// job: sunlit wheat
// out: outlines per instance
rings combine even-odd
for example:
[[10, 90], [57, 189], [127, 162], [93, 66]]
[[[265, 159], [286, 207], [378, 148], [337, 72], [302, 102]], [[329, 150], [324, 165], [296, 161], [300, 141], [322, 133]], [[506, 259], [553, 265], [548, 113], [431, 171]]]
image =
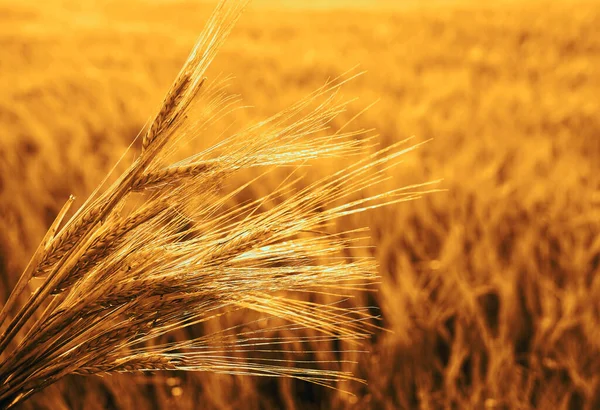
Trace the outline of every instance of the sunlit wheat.
[[[356, 196], [387, 181], [386, 170], [415, 145], [406, 140], [371, 154], [372, 140], [367, 131], [331, 131], [331, 123], [348, 105], [337, 92], [350, 75], [333, 79], [298, 103], [272, 117], [225, 138], [211, 148], [180, 161], [170, 162], [181, 141], [202, 137], [207, 127], [235, 107], [239, 97], [227, 93], [227, 79], [207, 80], [204, 73], [242, 11], [245, 1], [223, 1], [218, 5], [192, 53], [165, 98], [161, 109], [142, 136], [142, 150], [129, 168], [109, 188], [100, 187], [62, 228], [58, 230], [75, 199], [70, 197], [38, 249], [0, 314], [1, 333], [0, 398], [3, 407], [11, 406], [69, 374], [91, 374], [176, 369], [252, 375], [293, 377], [332, 387], [338, 380], [355, 380], [351, 373], [313, 368], [300, 361], [293, 367], [273, 355], [293, 343], [330, 340], [358, 341], [369, 336], [374, 317], [367, 309], [349, 309], [338, 303], [324, 304], [298, 300], [288, 295], [291, 291], [340, 295], [358, 289], [370, 289], [377, 282], [376, 265], [371, 257], [343, 257], [343, 248], [360, 245], [343, 233], [330, 233], [330, 224], [337, 218], [385, 205], [410, 200], [432, 190], [426, 184], [389, 190], [382, 193]], [[173, 331], [241, 309], [249, 309], [280, 320], [271, 326], [228, 330], [191, 340], [153, 345], [145, 343]], [[289, 177], [265, 197], [233, 206], [232, 199], [253, 184], [260, 183], [260, 177], [238, 187], [224, 189], [229, 177], [245, 170], [262, 168], [264, 173], [281, 166], [291, 167]], [[303, 186], [297, 170], [313, 159], [361, 155], [353, 165]], [[275, 329], [297, 330], [304, 328], [317, 330], [315, 337], [270, 338], [267, 334]], [[22, 306], [18, 298], [35, 278], [42, 282]], [[274, 199], [275, 205], [267, 207], [263, 204]]]

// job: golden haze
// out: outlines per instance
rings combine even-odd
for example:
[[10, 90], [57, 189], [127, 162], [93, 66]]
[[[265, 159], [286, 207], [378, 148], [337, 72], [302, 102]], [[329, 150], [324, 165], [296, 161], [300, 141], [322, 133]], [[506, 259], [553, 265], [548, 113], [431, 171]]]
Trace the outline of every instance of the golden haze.
[[[353, 303], [380, 307], [386, 332], [378, 332], [363, 353], [347, 353], [340, 359], [360, 361], [356, 366], [341, 364], [369, 383], [340, 385], [357, 396], [289, 380], [193, 373], [71, 377], [32, 398], [21, 408], [86, 409], [195, 408], [235, 409], [242, 408], [354, 408], [358, 409], [513, 408], [592, 409], [600, 407], [600, 282], [599, 271], [600, 252], [598, 203], [600, 136], [600, 5], [594, 2], [503, 2], [487, 5], [467, 1], [386, 3], [344, 9], [342, 1], [306, 7], [274, 1], [257, 1], [242, 18], [208, 73], [235, 74], [232, 87], [252, 108], [239, 113], [242, 119], [259, 119], [282, 109], [357, 64], [368, 72], [343, 87], [343, 95], [360, 97], [337, 126], [377, 99], [377, 104], [356, 120], [356, 127], [377, 128], [384, 146], [414, 134], [419, 141], [434, 138], [394, 169], [393, 186], [440, 178], [449, 191], [343, 220], [341, 229], [369, 225], [382, 280], [379, 293], [358, 295]], [[0, 1], [0, 288], [5, 297], [69, 193], [81, 198], [89, 194], [152, 115], [186, 57], [214, 4], [189, 1]], [[340, 164], [324, 164], [313, 172], [324, 173]], [[241, 320], [235, 316], [213, 329]]]

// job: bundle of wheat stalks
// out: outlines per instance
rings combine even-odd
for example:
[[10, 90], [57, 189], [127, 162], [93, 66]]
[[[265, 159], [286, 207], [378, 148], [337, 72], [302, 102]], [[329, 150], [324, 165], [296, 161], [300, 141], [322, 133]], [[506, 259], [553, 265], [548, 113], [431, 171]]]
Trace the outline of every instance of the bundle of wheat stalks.
[[[373, 317], [367, 310], [346, 309], [337, 304], [320, 304], [289, 297], [289, 292], [342, 293], [346, 290], [366, 289], [376, 282], [376, 267], [373, 258], [343, 256], [343, 249], [353, 245], [354, 235], [327, 232], [334, 219], [374, 207], [412, 199], [427, 191], [414, 186], [361, 197], [354, 195], [385, 180], [385, 172], [398, 156], [415, 147], [397, 145], [364, 157], [351, 166], [299, 189], [294, 171], [311, 159], [364, 153], [367, 131], [326, 133], [332, 120], [345, 110], [347, 102], [337, 97], [337, 90], [348, 78], [335, 79], [285, 111], [223, 139], [214, 147], [180, 161], [168, 161], [182, 141], [203, 136], [204, 129], [231, 110], [238, 98], [226, 91], [227, 80], [206, 81], [204, 73], [244, 7], [244, 1], [221, 1], [198, 42], [164, 100], [162, 107], [143, 135], [141, 151], [130, 167], [107, 188], [99, 187], [61, 229], [62, 222], [75, 198], [69, 199], [46, 234], [0, 313], [0, 354], [0, 406], [10, 407], [68, 374], [95, 374], [176, 369], [253, 375], [293, 377], [330, 386], [353, 375], [347, 373], [282, 365], [272, 354], [291, 343], [334, 339], [354, 341], [368, 336]], [[266, 335], [273, 327], [257, 326], [250, 330], [230, 329], [191, 340], [168, 343], [147, 343], [165, 334], [240, 309], [249, 309], [280, 320], [277, 329], [294, 330], [308, 328], [318, 331], [314, 337], [270, 338]], [[234, 173], [251, 168], [271, 169], [292, 164], [290, 177], [266, 197], [233, 206], [230, 200], [254, 181], [225, 192], [223, 185]], [[22, 294], [39, 283], [29, 297]], [[277, 204], [271, 207], [261, 206], [269, 201]]]

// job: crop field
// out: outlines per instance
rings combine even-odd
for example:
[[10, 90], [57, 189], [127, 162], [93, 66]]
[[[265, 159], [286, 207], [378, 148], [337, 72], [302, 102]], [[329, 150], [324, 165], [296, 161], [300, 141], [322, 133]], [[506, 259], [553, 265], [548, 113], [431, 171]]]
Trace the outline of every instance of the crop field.
[[[353, 118], [354, 128], [374, 129], [381, 148], [413, 136], [413, 143], [427, 142], [402, 157], [403, 163], [389, 169], [384, 189], [441, 179], [440, 190], [417, 199], [338, 219], [336, 230], [369, 227], [369, 251], [377, 260], [380, 280], [375, 292], [357, 292], [347, 304], [369, 307], [382, 317], [369, 341], [340, 353], [336, 342], [314, 342], [315, 357], [306, 354], [303, 360], [335, 361], [317, 366], [353, 372], [360, 381], [343, 381], [334, 389], [292, 379], [177, 371], [90, 376], [69, 376], [32, 397], [17, 408], [42, 409], [599, 409], [600, 397], [600, 2], [594, 1], [387, 1], [293, 1], [257, 0], [248, 7], [206, 73], [208, 78], [231, 75], [229, 91], [241, 95], [245, 108], [221, 118], [215, 128], [260, 120], [289, 106], [331, 79], [350, 71], [363, 73], [340, 88], [344, 97], [356, 98], [332, 125], [335, 129]], [[155, 114], [217, 1], [170, 0], [0, 1], [0, 298], [5, 301], [34, 251], [70, 193], [81, 205]], [[201, 326], [175, 332], [176, 340], [256, 319], [254, 314], [237, 312]], [[318, 162], [304, 171], [310, 181], [344, 167], [347, 157]], [[269, 176], [252, 193], [256, 199], [268, 194], [285, 176], [285, 168]], [[220, 135], [207, 135], [180, 149], [189, 153], [211, 145]], [[238, 175], [240, 182], [254, 175]]]

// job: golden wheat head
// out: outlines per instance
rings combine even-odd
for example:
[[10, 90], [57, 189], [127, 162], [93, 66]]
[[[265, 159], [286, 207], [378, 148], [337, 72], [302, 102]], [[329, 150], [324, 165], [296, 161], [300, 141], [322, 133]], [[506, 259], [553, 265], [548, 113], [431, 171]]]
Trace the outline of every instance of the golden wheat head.
[[[107, 189], [98, 189], [60, 230], [61, 223], [75, 199], [70, 197], [32, 258], [0, 314], [0, 406], [10, 407], [66, 375], [175, 369], [298, 378], [329, 386], [354, 376], [344, 372], [291, 367], [264, 353], [285, 350], [287, 344], [307, 342], [306, 338], [268, 338], [274, 330], [309, 328], [316, 331], [310, 340], [359, 340], [369, 336], [372, 315], [366, 310], [351, 310], [336, 304], [319, 304], [288, 297], [290, 291], [337, 294], [368, 288], [378, 280], [373, 258], [343, 256], [344, 248], [357, 245], [353, 236], [327, 229], [334, 219], [378, 206], [409, 200], [427, 191], [423, 186], [406, 187], [368, 196], [355, 195], [386, 180], [385, 170], [403, 153], [415, 147], [406, 141], [366, 156], [345, 169], [301, 187], [294, 171], [313, 159], [365, 153], [366, 131], [330, 133], [329, 126], [347, 105], [336, 93], [347, 78], [333, 79], [301, 101], [274, 116], [223, 139], [215, 146], [176, 163], [167, 161], [181, 140], [198, 137], [207, 127], [232, 109], [238, 98], [226, 91], [226, 80], [207, 81], [204, 73], [244, 8], [245, 1], [221, 1], [142, 139], [142, 151], [132, 165]], [[249, 309], [279, 320], [277, 327], [258, 326], [253, 330], [210, 333], [196, 339], [163, 344], [147, 343], [165, 334], [238, 309]], [[226, 191], [223, 187], [233, 174], [250, 169], [270, 169], [292, 165], [290, 175], [276, 190], [261, 198], [232, 206], [232, 199], [256, 180]], [[41, 283], [21, 306], [19, 297], [36, 277]]]

